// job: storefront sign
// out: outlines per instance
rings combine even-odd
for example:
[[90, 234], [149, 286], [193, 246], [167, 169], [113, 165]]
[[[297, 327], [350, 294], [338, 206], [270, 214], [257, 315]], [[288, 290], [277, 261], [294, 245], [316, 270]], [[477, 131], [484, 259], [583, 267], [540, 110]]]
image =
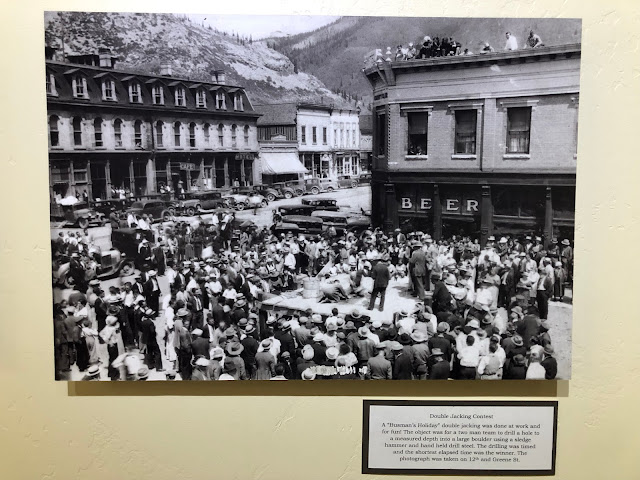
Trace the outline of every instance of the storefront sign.
[[199, 169], [199, 167], [192, 163], [186, 163], [183, 162], [179, 163], [179, 169], [182, 170], [189, 170], [191, 171]]
[[554, 475], [557, 426], [557, 402], [541, 401], [525, 401], [519, 402], [497, 401], [371, 401], [364, 400], [363, 412], [362, 472], [366, 474], [421, 474], [494, 475]]
[[[480, 213], [480, 203], [478, 199], [473, 197], [461, 196], [462, 197], [446, 198], [441, 199], [442, 205], [442, 212], [452, 214], [474, 215]], [[416, 196], [403, 196], [399, 198], [398, 210], [402, 211], [427, 211], [431, 210], [433, 206], [433, 202], [431, 197], [422, 196], [419, 192]]]
[[234, 160], [253, 160], [254, 158], [254, 154], [252, 153], [236, 153], [234, 158], [236, 159]]

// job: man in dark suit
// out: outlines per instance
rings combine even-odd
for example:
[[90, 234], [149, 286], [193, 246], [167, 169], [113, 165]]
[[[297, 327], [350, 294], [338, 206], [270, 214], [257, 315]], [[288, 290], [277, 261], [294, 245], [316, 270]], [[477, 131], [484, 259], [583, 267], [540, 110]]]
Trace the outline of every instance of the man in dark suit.
[[191, 311], [192, 315], [191, 326], [194, 330], [195, 328], [202, 329], [204, 326], [204, 314], [203, 310], [204, 306], [201, 294], [197, 288], [192, 288], [191, 293], [187, 302], [187, 308]]
[[420, 242], [414, 241], [412, 244], [413, 251], [409, 263], [409, 270], [414, 290], [414, 294], [422, 301], [425, 299], [425, 277], [427, 272], [426, 259], [426, 255]]
[[157, 372], [163, 371], [161, 353], [157, 341], [157, 337], [155, 325], [152, 318], [156, 315], [156, 311], [154, 311], [150, 308], [147, 308], [140, 323], [141, 345], [141, 353], [144, 353], [145, 357], [145, 363], [150, 369], [155, 368]]
[[241, 354], [241, 358], [244, 360], [248, 378], [253, 378], [256, 370], [256, 356], [259, 347], [259, 343], [256, 338], [252, 335], [256, 330], [254, 326], [250, 324], [245, 329], [246, 336], [241, 341], [242, 346], [243, 344], [244, 349]]
[[165, 272], [166, 266], [166, 261], [164, 249], [164, 243], [161, 239], [158, 244], [154, 247], [152, 252], [155, 265], [159, 276], [163, 276]]
[[380, 295], [380, 301], [379, 310], [383, 312], [387, 286], [390, 278], [390, 273], [388, 267], [389, 256], [386, 252], [380, 261], [379, 261], [372, 270], [371, 275], [374, 281], [374, 284], [368, 309], [373, 310], [378, 295]]
[[159, 306], [160, 288], [156, 277], [156, 273], [153, 269], [148, 272], [149, 279], [144, 283], [144, 294], [148, 307], [153, 310], [157, 314], [159, 311]]
[[413, 369], [411, 356], [405, 351], [400, 343], [394, 342], [391, 348], [394, 354], [393, 371], [393, 380], [412, 380], [412, 371]]
[[201, 357], [208, 359], [210, 359], [210, 344], [208, 339], [203, 337], [203, 331], [199, 328], [195, 328], [191, 333], [193, 341], [191, 345], [194, 358]]

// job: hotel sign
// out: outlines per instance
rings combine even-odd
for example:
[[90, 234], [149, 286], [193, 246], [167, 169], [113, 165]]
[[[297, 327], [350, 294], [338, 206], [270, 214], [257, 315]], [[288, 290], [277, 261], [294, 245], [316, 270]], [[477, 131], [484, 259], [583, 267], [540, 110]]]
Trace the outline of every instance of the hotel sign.
[[236, 159], [234, 160], [253, 160], [254, 158], [254, 154], [252, 153], [236, 153], [234, 158]]

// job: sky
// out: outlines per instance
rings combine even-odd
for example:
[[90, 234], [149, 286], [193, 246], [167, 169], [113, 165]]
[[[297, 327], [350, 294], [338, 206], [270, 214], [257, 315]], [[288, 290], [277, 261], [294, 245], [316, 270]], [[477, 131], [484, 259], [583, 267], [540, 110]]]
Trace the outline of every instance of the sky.
[[209, 25], [222, 31], [235, 32], [245, 36], [251, 35], [254, 39], [259, 39], [271, 36], [275, 32], [280, 31], [286, 34], [296, 34], [313, 30], [336, 20], [341, 17], [335, 16], [320, 16], [276, 15], [269, 16], [261, 15], [222, 15], [192, 14], [188, 16], [195, 22], [201, 24]]

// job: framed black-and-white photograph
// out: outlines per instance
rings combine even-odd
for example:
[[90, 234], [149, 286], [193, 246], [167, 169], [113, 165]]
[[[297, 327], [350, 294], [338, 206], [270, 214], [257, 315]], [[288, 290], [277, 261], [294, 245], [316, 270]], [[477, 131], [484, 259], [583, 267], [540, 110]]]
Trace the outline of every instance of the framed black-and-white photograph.
[[45, 12], [45, 46], [55, 379], [68, 381], [153, 380], [446, 380], [570, 379], [571, 373], [573, 259], [582, 21], [576, 19], [265, 16], [72, 12]]

